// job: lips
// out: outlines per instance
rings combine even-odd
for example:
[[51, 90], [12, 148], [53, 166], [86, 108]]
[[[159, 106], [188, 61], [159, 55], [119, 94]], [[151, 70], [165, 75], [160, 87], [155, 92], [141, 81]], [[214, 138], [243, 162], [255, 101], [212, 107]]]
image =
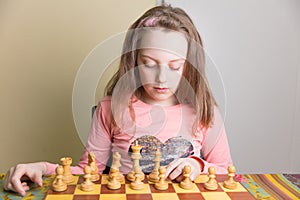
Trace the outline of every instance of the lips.
[[159, 93], [164, 93], [168, 91], [168, 88], [164, 87], [154, 87], [155, 90]]

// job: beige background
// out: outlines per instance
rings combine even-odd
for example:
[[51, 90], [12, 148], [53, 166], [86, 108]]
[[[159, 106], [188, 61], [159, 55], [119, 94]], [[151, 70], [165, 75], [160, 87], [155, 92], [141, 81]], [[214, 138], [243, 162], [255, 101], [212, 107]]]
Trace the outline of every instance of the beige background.
[[[137, 0], [119, 1], [115, 0], [105, 1], [101, 0], [77, 1], [66, 0], [62, 1], [14, 0], [0, 0], [0, 65], [1, 69], [0, 76], [0, 131], [1, 135], [0, 160], [0, 173], [5, 173], [9, 167], [18, 163], [38, 161], [42, 160], [56, 162], [63, 156], [70, 156], [77, 162], [83, 150], [83, 146], [80, 141], [74, 126], [72, 111], [72, 92], [74, 80], [78, 69], [86, 56], [99, 43], [112, 35], [125, 31], [132, 22], [146, 10], [155, 5], [155, 0]], [[101, 92], [97, 91], [97, 98], [103, 96]]]

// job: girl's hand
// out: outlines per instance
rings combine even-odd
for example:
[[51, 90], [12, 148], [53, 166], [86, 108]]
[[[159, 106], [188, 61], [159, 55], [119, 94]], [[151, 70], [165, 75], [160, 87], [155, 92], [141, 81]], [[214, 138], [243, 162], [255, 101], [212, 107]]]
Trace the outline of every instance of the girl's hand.
[[3, 186], [5, 190], [10, 190], [19, 193], [20, 195], [24, 196], [26, 195], [26, 191], [30, 189], [26, 182], [23, 180], [30, 180], [37, 184], [37, 185], [42, 186], [42, 175], [45, 173], [46, 169], [46, 165], [41, 162], [37, 162], [39, 163], [19, 164], [11, 168], [10, 169], [6, 174], [4, 181], [4, 186]]
[[185, 165], [189, 165], [191, 168], [190, 178], [192, 181], [196, 179], [196, 178], [201, 172], [201, 167], [199, 162], [193, 158], [178, 158], [170, 163], [167, 167], [166, 177], [168, 177], [172, 180], [176, 179], [177, 183], [178, 182], [182, 181], [184, 177], [183, 176], [182, 172]]

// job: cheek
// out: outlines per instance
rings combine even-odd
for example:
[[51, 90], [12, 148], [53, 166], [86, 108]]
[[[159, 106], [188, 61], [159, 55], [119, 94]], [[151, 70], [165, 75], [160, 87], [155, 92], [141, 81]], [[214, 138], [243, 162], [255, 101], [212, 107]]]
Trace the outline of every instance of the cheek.
[[173, 71], [173, 72], [168, 73], [167, 80], [168, 78], [168, 83], [174, 87], [177, 87], [182, 77], [182, 72], [177, 71]]
[[150, 70], [146, 68], [140, 67], [139, 68], [139, 74], [141, 82], [143, 85], [151, 83], [154, 83], [155, 79], [154, 73]]

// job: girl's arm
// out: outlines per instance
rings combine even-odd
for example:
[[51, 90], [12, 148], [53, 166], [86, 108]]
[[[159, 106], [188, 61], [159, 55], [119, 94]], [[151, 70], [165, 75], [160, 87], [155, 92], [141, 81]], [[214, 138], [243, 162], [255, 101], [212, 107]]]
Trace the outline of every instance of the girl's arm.
[[213, 126], [207, 129], [204, 134], [204, 139], [202, 145], [202, 152], [204, 159], [203, 161], [204, 165], [203, 173], [208, 173], [208, 168], [213, 165], [216, 169], [216, 173], [221, 174], [228, 174], [227, 169], [229, 165], [232, 165], [232, 160], [230, 150], [226, 133], [222, 117], [218, 108], [215, 108], [215, 118]]

